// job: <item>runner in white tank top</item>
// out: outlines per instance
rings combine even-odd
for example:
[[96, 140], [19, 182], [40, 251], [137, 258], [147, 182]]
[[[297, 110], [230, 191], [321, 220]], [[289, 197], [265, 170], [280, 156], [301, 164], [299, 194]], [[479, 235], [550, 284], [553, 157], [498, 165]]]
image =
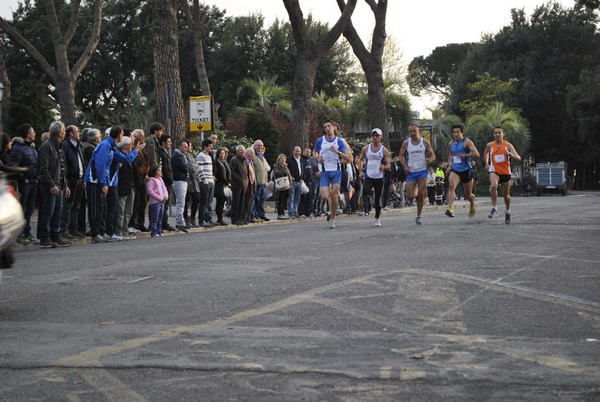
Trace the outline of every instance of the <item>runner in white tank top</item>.
[[[390, 169], [390, 153], [381, 142], [383, 141], [382, 131], [378, 128], [372, 129], [372, 143], [364, 146], [361, 151], [359, 159], [359, 168], [361, 177], [365, 180], [363, 191], [363, 195], [365, 199], [365, 215], [367, 215], [370, 201], [370, 195], [373, 188], [375, 191], [375, 226], [381, 226], [380, 216], [382, 207], [383, 199], [384, 172]], [[366, 174], [362, 167], [366, 161]]]

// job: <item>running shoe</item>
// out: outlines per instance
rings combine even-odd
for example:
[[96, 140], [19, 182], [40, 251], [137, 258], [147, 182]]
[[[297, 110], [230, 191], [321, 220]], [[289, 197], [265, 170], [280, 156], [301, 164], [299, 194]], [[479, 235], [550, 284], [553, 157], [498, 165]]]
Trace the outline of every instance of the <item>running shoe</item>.
[[328, 224], [330, 229], [332, 229], [336, 227], [336, 225], [334, 220], [329, 220]]
[[422, 224], [422, 220], [420, 216], [417, 216], [415, 220], [415, 221], [417, 225], [421, 225]]
[[374, 226], [379, 227], [383, 226], [382, 225], [380, 220], [379, 218], [375, 220]]
[[474, 201], [470, 208], [469, 213], [469, 218], [473, 218], [475, 216], [476, 212], [476, 206], [478, 205]]
[[496, 218], [497, 214], [497, 212], [496, 208], [493, 208], [488, 216], [488, 218]]
[[511, 218], [511, 214], [510, 212], [506, 212], [505, 215], [505, 222], [506, 224], [510, 224]]
[[91, 243], [103, 243], [107, 241], [100, 235], [96, 235], [96, 236], [91, 238]]
[[448, 208], [445, 213], [446, 216], [447, 214], [447, 216], [452, 218], [455, 217], [454, 213], [454, 209], [452, 209]]

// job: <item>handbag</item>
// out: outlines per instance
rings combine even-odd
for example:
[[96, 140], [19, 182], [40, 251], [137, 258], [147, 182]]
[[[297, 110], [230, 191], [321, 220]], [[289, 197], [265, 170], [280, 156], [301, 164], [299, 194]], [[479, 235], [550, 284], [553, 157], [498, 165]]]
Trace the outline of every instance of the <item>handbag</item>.
[[290, 180], [288, 176], [285, 176], [277, 178], [274, 180], [275, 184], [275, 189], [281, 191], [287, 190], [291, 188]]
[[310, 190], [309, 189], [307, 185], [306, 185], [304, 181], [302, 181], [301, 184], [301, 194], [308, 194]]

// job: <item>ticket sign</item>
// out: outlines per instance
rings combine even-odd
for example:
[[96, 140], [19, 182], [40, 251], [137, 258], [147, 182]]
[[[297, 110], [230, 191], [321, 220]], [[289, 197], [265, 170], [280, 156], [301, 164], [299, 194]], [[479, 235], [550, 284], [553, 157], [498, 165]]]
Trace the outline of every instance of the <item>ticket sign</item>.
[[424, 138], [428, 140], [431, 144], [431, 136], [433, 127], [431, 126], [418, 126], [419, 130], [419, 136]]
[[198, 96], [196, 97], [190, 97], [190, 132], [212, 131], [212, 96]]

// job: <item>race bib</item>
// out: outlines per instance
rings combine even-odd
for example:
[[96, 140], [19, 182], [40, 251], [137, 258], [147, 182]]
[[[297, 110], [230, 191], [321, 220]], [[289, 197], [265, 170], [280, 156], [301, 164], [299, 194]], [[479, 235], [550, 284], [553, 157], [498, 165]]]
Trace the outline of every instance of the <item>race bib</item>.
[[494, 162], [497, 163], [501, 163], [506, 161], [506, 159], [505, 154], [497, 154], [499, 155], [494, 155]]
[[453, 156], [453, 163], [457, 164], [461, 164], [462, 162], [462, 158], [458, 156]]

